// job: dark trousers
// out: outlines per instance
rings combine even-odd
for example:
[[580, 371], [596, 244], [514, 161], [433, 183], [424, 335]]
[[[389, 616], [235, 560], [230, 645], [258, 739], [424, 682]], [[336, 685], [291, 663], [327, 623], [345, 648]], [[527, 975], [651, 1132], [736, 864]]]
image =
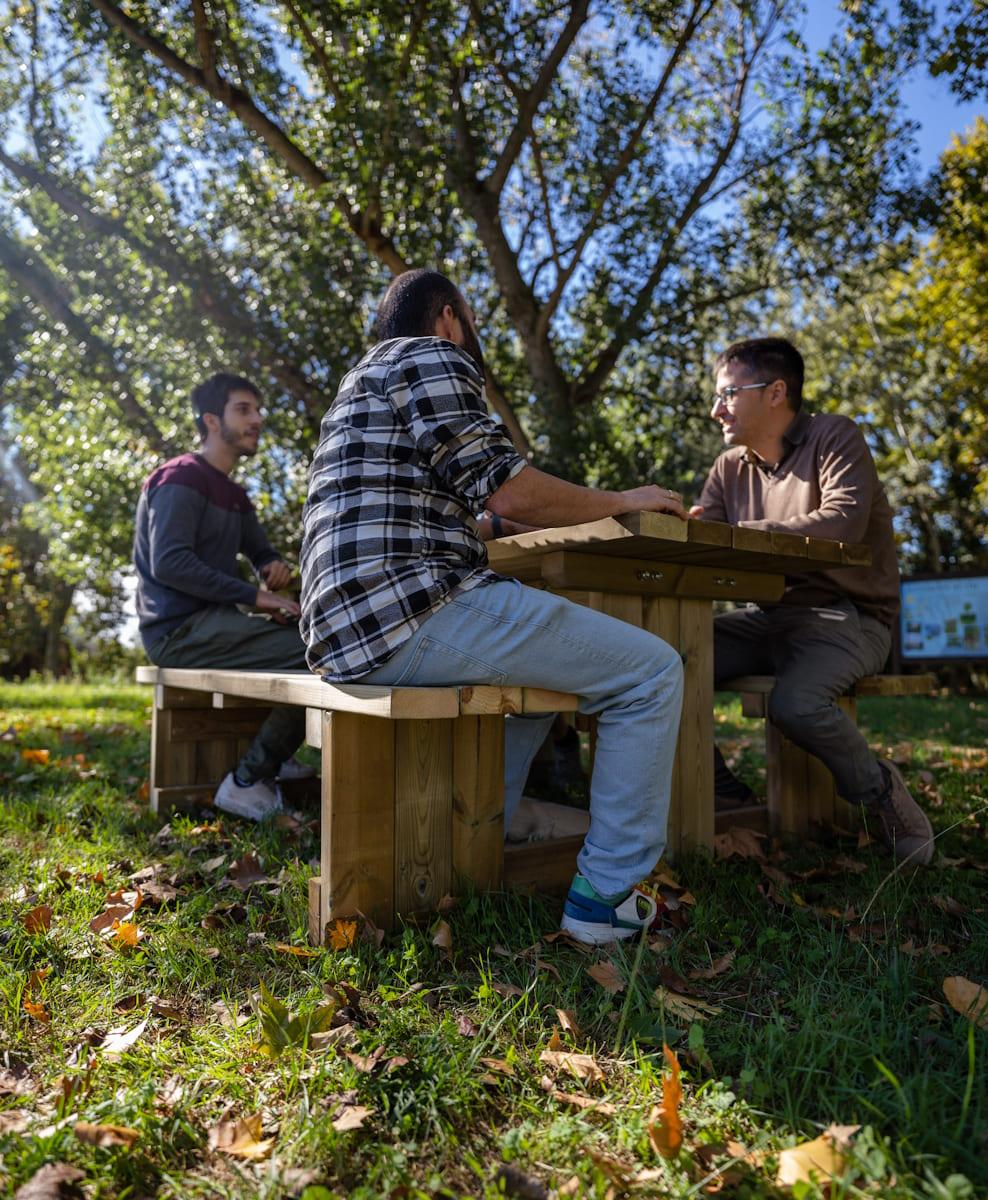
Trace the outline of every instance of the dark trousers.
[[[867, 803], [881, 795], [885, 781], [877, 761], [855, 725], [834, 701], [863, 676], [881, 672], [891, 644], [891, 631], [878, 620], [860, 612], [849, 600], [826, 607], [774, 606], [764, 609], [754, 606], [717, 616], [714, 623], [714, 664], [715, 686], [733, 677], [749, 674], [775, 674], [776, 684], [768, 700], [768, 718], [793, 742], [819, 758], [833, 774], [839, 792], [849, 802]], [[718, 753], [718, 768], [727, 771]]]
[[[287, 671], [307, 670], [304, 645], [296, 625], [281, 625], [258, 616], [248, 616], [232, 606], [210, 606], [203, 609], [153, 647], [149, 653], [152, 662], [161, 667]], [[293, 706], [273, 708], [236, 769], [239, 777], [247, 782], [273, 777], [283, 761], [291, 757], [305, 740], [305, 710]]]

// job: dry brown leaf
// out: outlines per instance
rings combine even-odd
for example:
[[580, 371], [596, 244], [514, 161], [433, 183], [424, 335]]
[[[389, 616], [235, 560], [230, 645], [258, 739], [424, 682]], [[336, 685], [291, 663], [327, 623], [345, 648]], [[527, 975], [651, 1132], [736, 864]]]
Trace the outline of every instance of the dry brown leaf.
[[582, 1094], [565, 1092], [554, 1089], [550, 1093], [552, 1098], [562, 1103], [584, 1110], [593, 1110], [607, 1116], [616, 1115], [617, 1110], [615, 1106], [608, 1102], [590, 1097]]
[[37, 1084], [24, 1064], [15, 1061], [9, 1068], [0, 1069], [0, 1096], [27, 1096], [33, 1094], [37, 1089]]
[[138, 1140], [141, 1134], [137, 1130], [127, 1127], [110, 1124], [92, 1124], [85, 1122], [76, 1122], [73, 1131], [76, 1137], [85, 1142], [102, 1148], [120, 1146], [131, 1148]]
[[222, 1120], [209, 1131], [209, 1147], [228, 1155], [254, 1161], [263, 1160], [269, 1156], [275, 1143], [275, 1138], [262, 1138], [262, 1118], [259, 1113], [236, 1120]]
[[493, 981], [490, 985], [493, 991], [504, 998], [520, 997], [524, 995], [524, 990], [515, 984]]
[[303, 946], [297, 946], [281, 942], [276, 942], [273, 947], [276, 952], [301, 958], [307, 958], [318, 957], [320, 952], [316, 949]]
[[849, 1125], [839, 1125], [831, 1124], [824, 1132], [822, 1136], [831, 1140], [837, 1148], [843, 1150], [849, 1148], [855, 1135], [861, 1130], [861, 1124]]
[[450, 925], [444, 920], [439, 920], [433, 930], [432, 944], [448, 955], [452, 952], [452, 935]]
[[333, 1127], [339, 1132], [360, 1128], [373, 1113], [374, 1109], [358, 1105], [346, 1106], [332, 1122]]
[[122, 1054], [131, 1049], [143, 1035], [150, 1019], [150, 1015], [141, 1022], [129, 1030], [121, 1028], [112, 1030], [108, 1032], [100, 1047], [101, 1051], [105, 1056], [109, 1056]]
[[570, 1034], [575, 1038], [580, 1038], [580, 1030], [576, 1016], [571, 1010], [562, 1010], [557, 1008], [555, 1010], [557, 1018], [562, 1029]]
[[51, 1020], [50, 1014], [45, 1007], [43, 1003], [31, 1001], [25, 994], [22, 1001], [22, 1005], [24, 1010], [31, 1019], [43, 1024], [49, 1024]]
[[408, 1057], [403, 1055], [397, 1055], [388, 1059], [384, 1069], [384, 1074], [389, 1074], [403, 1066], [407, 1065], [410, 1061]]
[[956, 1011], [981, 1028], [988, 1030], [988, 990], [961, 976], [954, 976], [943, 979], [943, 991], [947, 1000]]
[[459, 903], [459, 899], [449, 894], [445, 894], [439, 902], [437, 908], [438, 912], [442, 914], [448, 913], [454, 910]]
[[478, 1026], [465, 1014], [460, 1013], [457, 1019], [457, 1027], [458, 1031], [462, 1036], [469, 1037], [475, 1037], [479, 1031]]
[[558, 1030], [553, 1030], [546, 1048], [553, 1051], [560, 1050], [567, 1050], [566, 1044], [563, 1040]]
[[544, 1050], [540, 1055], [540, 1061], [568, 1072], [587, 1083], [595, 1083], [604, 1080], [604, 1072], [591, 1055], [577, 1053], [565, 1051]]
[[542, 959], [536, 957], [535, 964], [536, 971], [545, 971], [553, 975], [557, 981], [561, 981], [561, 976], [559, 971], [553, 964], [549, 963]]
[[75, 1185], [85, 1177], [85, 1172], [66, 1163], [50, 1163], [40, 1168], [15, 1194], [14, 1200], [69, 1200], [82, 1194]]
[[11, 1134], [19, 1134], [25, 1132], [30, 1124], [27, 1109], [19, 1108], [0, 1112], [0, 1136]]
[[797, 1183], [810, 1183], [815, 1179], [822, 1183], [842, 1174], [845, 1166], [845, 1157], [829, 1137], [823, 1135], [815, 1139], [781, 1151], [778, 1156], [777, 1184], [791, 1186]]
[[662, 987], [655, 989], [654, 999], [674, 1016], [686, 1021], [705, 1021], [709, 1016], [718, 1014], [723, 1010], [719, 1007], [693, 997], [685, 996]]
[[242, 858], [232, 863], [229, 869], [228, 877], [240, 891], [246, 891], [253, 886], [264, 883], [270, 882], [257, 855], [251, 852], [246, 852]]
[[682, 1145], [683, 1129], [680, 1111], [683, 1095], [680, 1080], [680, 1067], [677, 1056], [663, 1043], [663, 1053], [670, 1072], [663, 1076], [661, 1103], [651, 1112], [648, 1128], [648, 1136], [653, 1149], [664, 1158], [672, 1158], [678, 1155]]
[[628, 1189], [635, 1181], [634, 1167], [617, 1156], [592, 1148], [588, 1152], [590, 1157], [606, 1176], [621, 1189]]
[[505, 1059], [483, 1057], [478, 1060], [492, 1070], [511, 1077], [515, 1074], [513, 1066]]
[[626, 985], [623, 977], [614, 963], [609, 960], [606, 960], [593, 964], [587, 968], [587, 974], [609, 993], [616, 994], [624, 990]]
[[51, 924], [53, 909], [47, 905], [39, 905], [22, 916], [21, 921], [27, 933], [31, 935], [48, 932]]
[[348, 949], [353, 945], [357, 932], [357, 922], [335, 919], [328, 924], [326, 933], [328, 942], [332, 949], [338, 951]]
[[111, 937], [114, 924], [123, 921], [129, 920], [133, 915], [133, 909], [127, 905], [113, 905], [106, 909], [89, 923], [89, 928], [92, 932], [103, 935], [108, 933]]
[[370, 1055], [362, 1056], [352, 1052], [346, 1051], [345, 1056], [360, 1073], [371, 1073], [381, 1062], [385, 1053], [385, 1048], [379, 1045]]
[[761, 842], [766, 836], [750, 829], [734, 826], [727, 830], [724, 834], [716, 835], [714, 839], [715, 858], [726, 860], [736, 855], [741, 858], [758, 860], [764, 857]]
[[708, 968], [697, 968], [689, 972], [689, 979], [712, 979], [722, 974], [730, 968], [736, 956], [736, 950], [731, 950], [713, 961]]

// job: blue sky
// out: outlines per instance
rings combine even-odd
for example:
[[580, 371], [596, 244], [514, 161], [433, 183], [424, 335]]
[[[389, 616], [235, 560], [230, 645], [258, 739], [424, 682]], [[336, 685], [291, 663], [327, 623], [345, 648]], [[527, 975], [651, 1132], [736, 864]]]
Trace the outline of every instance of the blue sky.
[[[910, 73], [903, 86], [902, 93], [908, 115], [920, 125], [916, 135], [921, 170], [925, 173], [933, 167], [955, 133], [962, 133], [972, 125], [977, 115], [988, 115], [988, 105], [984, 100], [963, 102], [952, 94], [945, 78], [933, 79], [925, 69], [917, 69]], [[808, 0], [804, 36], [809, 46], [818, 47], [826, 44], [837, 25], [840, 15], [838, 0]]]

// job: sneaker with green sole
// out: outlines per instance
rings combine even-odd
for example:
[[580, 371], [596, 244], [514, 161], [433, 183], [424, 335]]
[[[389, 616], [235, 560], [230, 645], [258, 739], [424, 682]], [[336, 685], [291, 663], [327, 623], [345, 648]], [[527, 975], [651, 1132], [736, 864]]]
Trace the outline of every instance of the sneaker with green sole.
[[622, 900], [614, 902], [601, 898], [582, 875], [578, 874], [573, 879], [564, 907], [561, 928], [578, 941], [589, 944], [602, 944], [635, 937], [643, 931], [648, 931], [656, 927], [663, 907], [656, 899], [635, 887]]

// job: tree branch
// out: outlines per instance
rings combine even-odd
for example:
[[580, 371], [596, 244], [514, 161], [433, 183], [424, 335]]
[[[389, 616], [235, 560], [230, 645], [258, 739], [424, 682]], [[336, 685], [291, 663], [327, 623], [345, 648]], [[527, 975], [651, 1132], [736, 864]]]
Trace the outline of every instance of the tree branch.
[[[229, 82], [213, 64], [209, 69], [197, 67], [182, 58], [156, 36], [145, 29], [111, 0], [91, 0], [110, 25], [120, 30], [131, 43], [147, 52], [196, 90], [203, 91], [219, 101], [268, 146], [303, 183], [316, 190], [332, 185], [328, 175], [273, 121], [257, 105], [244, 89]], [[396, 274], [408, 268], [389, 237], [383, 232], [376, 215], [359, 211], [352, 206], [344, 195], [338, 193], [333, 196], [332, 203], [372, 254]], [[201, 42], [204, 35], [197, 24], [197, 41]], [[197, 14], [201, 8], [201, 0], [195, 0]]]
[[484, 189], [496, 197], [500, 195], [509, 173], [530, 133], [535, 115], [556, 76], [559, 67], [574, 40], [587, 18], [589, 0], [575, 0], [571, 5], [570, 17], [546, 59], [532, 87], [523, 95], [515, 125], [511, 131], [492, 171], [482, 182]]
[[112, 396], [122, 415], [150, 446], [164, 456], [173, 448], [159, 431], [151, 415], [134, 395], [125, 374], [117, 364], [113, 347], [106, 342], [77, 315], [62, 292], [55, 276], [35, 258], [32, 263], [30, 253], [0, 229], [0, 265], [26, 292], [37, 307], [55, 323], [62, 326], [79, 345], [87, 363]]

